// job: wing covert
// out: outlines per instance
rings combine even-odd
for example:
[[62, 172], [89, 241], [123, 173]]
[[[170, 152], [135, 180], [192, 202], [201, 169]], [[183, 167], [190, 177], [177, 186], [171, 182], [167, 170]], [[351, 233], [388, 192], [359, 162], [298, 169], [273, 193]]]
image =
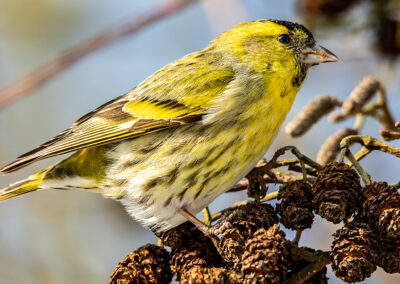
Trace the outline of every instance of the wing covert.
[[[196, 67], [195, 61], [187, 71], [184, 65], [177, 70], [176, 61], [152, 75], [136, 88], [126, 94], [106, 103], [77, 120], [71, 127], [35, 149], [19, 157], [12, 163], [2, 168], [0, 172], [8, 173], [42, 159], [90, 147], [102, 145], [126, 139], [134, 138], [145, 134], [199, 121], [206, 113], [211, 101], [221, 93], [232, 79], [233, 75], [230, 71], [220, 70], [209, 70], [205, 72], [204, 67], [200, 64]], [[168, 82], [168, 76], [171, 72], [176, 73], [176, 77], [170, 85]], [[201, 78], [194, 81], [190, 79], [201, 74]], [[189, 59], [195, 60], [194, 55], [188, 55]], [[165, 84], [164, 88], [160, 87]]]

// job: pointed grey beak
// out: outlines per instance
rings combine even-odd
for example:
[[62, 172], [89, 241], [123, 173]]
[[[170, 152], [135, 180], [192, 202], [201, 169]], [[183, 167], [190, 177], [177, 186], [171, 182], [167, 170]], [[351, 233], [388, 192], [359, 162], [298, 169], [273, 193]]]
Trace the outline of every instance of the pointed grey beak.
[[307, 64], [312, 65], [317, 65], [321, 63], [334, 62], [340, 61], [339, 60], [339, 58], [331, 52], [325, 48], [317, 44], [315, 46], [311, 48], [309, 47], [303, 50], [302, 53], [302, 61]]

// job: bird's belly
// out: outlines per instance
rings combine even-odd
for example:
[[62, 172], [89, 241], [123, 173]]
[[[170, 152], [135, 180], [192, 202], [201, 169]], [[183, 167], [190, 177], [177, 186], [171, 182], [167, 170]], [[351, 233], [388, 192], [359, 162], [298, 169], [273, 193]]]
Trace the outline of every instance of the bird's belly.
[[249, 137], [248, 132], [244, 133], [243, 129], [233, 128], [227, 128], [217, 131], [210, 129], [200, 129], [201, 125], [197, 130], [193, 126], [172, 131], [156, 133], [130, 141], [122, 142], [109, 154], [109, 158], [115, 161], [109, 170], [103, 187], [106, 196], [121, 200], [132, 217], [154, 231], [164, 231], [174, 227], [184, 222], [185, 218], [178, 213], [178, 209], [185, 208], [195, 214], [236, 183], [251, 170], [254, 165], [263, 155], [267, 149], [274, 133], [265, 136], [266, 133], [251, 132], [254, 137]]

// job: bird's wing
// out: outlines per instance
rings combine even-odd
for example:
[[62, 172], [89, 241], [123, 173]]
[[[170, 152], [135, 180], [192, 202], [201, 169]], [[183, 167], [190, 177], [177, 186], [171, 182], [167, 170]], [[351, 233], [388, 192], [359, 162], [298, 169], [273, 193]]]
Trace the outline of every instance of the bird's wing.
[[0, 169], [1, 173], [9, 173], [39, 160], [66, 153], [90, 147], [102, 145], [117, 141], [136, 137], [161, 130], [180, 126], [202, 120], [203, 115], [207, 114], [208, 108], [212, 106], [212, 101], [222, 93], [233, 77], [233, 72], [222, 70], [211, 70], [206, 66], [194, 63], [188, 65], [184, 63], [181, 67], [176, 63], [168, 65], [147, 79], [130, 92], [103, 105], [77, 120], [72, 127], [62, 132], [49, 141], [19, 157], [15, 161]]

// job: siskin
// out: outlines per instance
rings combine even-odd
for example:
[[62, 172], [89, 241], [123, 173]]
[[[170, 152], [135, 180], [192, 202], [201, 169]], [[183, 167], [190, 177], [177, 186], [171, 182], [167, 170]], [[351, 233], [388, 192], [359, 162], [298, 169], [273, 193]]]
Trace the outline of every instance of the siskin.
[[336, 56], [316, 43], [311, 33], [302, 25], [286, 21], [274, 20], [259, 20], [240, 24], [216, 37], [207, 47], [168, 64], [127, 93], [101, 106], [77, 120], [73, 126], [37, 148], [19, 157], [13, 162], [2, 168], [0, 172], [7, 174], [42, 159], [75, 151], [70, 157], [25, 179], [0, 190], [0, 201], [30, 192], [45, 189], [66, 189], [75, 188], [102, 193], [106, 197], [121, 201], [131, 216], [157, 233], [170, 229], [189, 219], [206, 233], [209, 228], [201, 225], [193, 216], [245, 176], [265, 153], [282, 124], [311, 66], [339, 60]]

